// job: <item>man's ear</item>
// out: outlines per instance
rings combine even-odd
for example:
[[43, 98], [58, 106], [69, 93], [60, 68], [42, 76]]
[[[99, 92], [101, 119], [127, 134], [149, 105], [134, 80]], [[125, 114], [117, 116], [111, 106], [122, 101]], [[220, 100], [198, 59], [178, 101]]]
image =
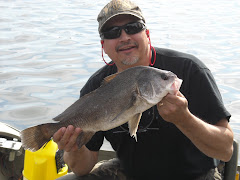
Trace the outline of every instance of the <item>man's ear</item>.
[[146, 34], [148, 38], [150, 35], [149, 29], [146, 29]]
[[101, 49], [103, 61], [108, 65], [111, 66], [115, 64], [114, 62], [110, 64], [105, 61], [103, 51], [107, 54], [105, 51], [104, 46], [103, 48], [104, 42], [104, 40], [99, 41], [101, 42], [102, 48]]
[[102, 40], [100, 41], [102, 50], [103, 51], [106, 53], [104, 47], [104, 40]]

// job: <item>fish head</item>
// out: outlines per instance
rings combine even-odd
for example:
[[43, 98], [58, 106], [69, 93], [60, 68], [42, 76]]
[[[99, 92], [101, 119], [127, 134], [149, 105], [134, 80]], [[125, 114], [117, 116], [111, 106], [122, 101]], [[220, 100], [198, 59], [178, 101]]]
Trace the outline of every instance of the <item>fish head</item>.
[[181, 86], [182, 80], [178, 78], [175, 74], [169, 71], [159, 69], [150, 67], [149, 67], [142, 71], [142, 72], [140, 76], [139, 75], [138, 87], [141, 97], [148, 101], [148, 103], [155, 105], [156, 104], [160, 101], [161, 101], [163, 97], [167, 95], [168, 93], [176, 95]]

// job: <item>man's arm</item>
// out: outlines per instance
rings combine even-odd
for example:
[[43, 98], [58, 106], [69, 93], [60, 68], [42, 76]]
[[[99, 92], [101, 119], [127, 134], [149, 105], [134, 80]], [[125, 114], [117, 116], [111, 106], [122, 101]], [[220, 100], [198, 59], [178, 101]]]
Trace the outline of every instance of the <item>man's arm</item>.
[[221, 119], [216, 125], [212, 125], [202, 120], [195, 116], [189, 111], [188, 107], [188, 103], [185, 97], [179, 92], [178, 92], [177, 96], [169, 94], [158, 104], [158, 109], [159, 113], [163, 118], [165, 120], [169, 122], [174, 123], [179, 130], [188, 137], [197, 148], [205, 154], [210, 157], [218, 159], [226, 162], [230, 160], [233, 150], [233, 133], [227, 120], [228, 119]]
[[58, 148], [64, 150], [64, 160], [65, 162], [74, 173], [79, 176], [85, 175], [89, 173], [97, 162], [98, 158], [98, 152], [90, 151], [84, 144], [79, 150], [76, 141], [76, 140], [78, 136], [81, 132], [81, 128], [75, 128], [71, 125], [70, 125], [66, 128], [64, 127], [59, 129], [53, 136], [53, 140], [58, 144]]
[[64, 160], [65, 162], [76, 175], [80, 176], [88, 174], [92, 169], [97, 162], [98, 158], [98, 152], [91, 151], [84, 145], [83, 147], [76, 151], [64, 152]]

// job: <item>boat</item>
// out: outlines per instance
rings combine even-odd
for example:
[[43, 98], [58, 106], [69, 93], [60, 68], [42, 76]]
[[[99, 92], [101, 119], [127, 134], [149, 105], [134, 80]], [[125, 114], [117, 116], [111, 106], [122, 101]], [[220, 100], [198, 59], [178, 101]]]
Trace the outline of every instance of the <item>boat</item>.
[[[7, 124], [0, 122], [0, 180], [49, 180], [53, 180], [59, 177], [68, 173], [68, 169], [66, 165], [62, 162], [61, 154], [62, 152], [57, 150], [57, 144], [51, 141], [39, 150], [35, 152], [25, 151], [22, 146], [19, 130]], [[237, 166], [238, 160], [238, 143], [234, 140], [234, 150], [233, 155], [230, 161], [225, 164], [225, 175], [224, 180], [239, 180], [239, 176], [240, 166]], [[104, 150], [100, 150], [99, 155], [98, 161], [111, 159], [117, 156], [115, 153], [116, 152]], [[46, 170], [46, 166], [48, 167]]]
[[20, 131], [11, 126], [7, 124], [3, 123], [0, 122], [0, 180], [11, 180], [9, 179], [15, 180], [22, 179], [22, 174], [24, 162], [24, 150], [22, 147], [22, 145], [20, 137]]

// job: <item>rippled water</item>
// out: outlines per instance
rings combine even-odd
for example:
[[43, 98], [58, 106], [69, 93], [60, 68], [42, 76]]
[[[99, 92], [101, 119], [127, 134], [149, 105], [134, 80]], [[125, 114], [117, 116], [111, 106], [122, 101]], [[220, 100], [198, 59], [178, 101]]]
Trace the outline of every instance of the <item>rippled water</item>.
[[[27, 0], [16, 1], [12, 0], [0, 0], [0, 121], [11, 125], [19, 129], [45, 122], [50, 122], [52, 118], [59, 114], [79, 97], [79, 91], [91, 74], [104, 65], [101, 59], [100, 39], [98, 35], [96, 18], [100, 10], [108, 1], [83, 0], [79, 1], [63, 0], [37, 0], [33, 1]], [[146, 18], [147, 24], [150, 30], [152, 43], [155, 46], [169, 48], [193, 54], [202, 60], [212, 71], [222, 94], [225, 105], [232, 115], [231, 125], [235, 134], [235, 139], [240, 142], [240, 77], [240, 0], [220, 0], [216, 1], [198, 0], [194, 1], [188, 0], [177, 1], [173, 0], [139, 0], [135, 1], [141, 8]]]

